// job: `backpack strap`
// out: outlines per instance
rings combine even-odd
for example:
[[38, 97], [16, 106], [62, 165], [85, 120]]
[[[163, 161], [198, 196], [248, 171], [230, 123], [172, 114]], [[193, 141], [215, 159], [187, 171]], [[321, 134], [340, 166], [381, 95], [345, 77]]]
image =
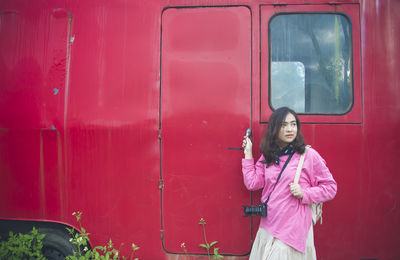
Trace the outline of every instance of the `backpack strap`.
[[295, 185], [296, 184], [298, 184], [301, 172], [305, 157], [306, 154], [308, 149], [312, 146], [308, 145], [305, 148], [305, 150], [303, 154], [301, 155], [296, 172], [294, 180]]
[[[321, 224], [322, 224], [322, 208], [323, 202], [316, 204], [311, 204], [310, 206], [312, 213], [312, 221], [314, 225], [316, 224], [319, 219]], [[295, 185], [296, 184], [298, 184], [299, 179], [302, 168], [307, 150], [312, 146], [308, 145], [307, 145], [304, 152], [301, 156], [299, 162], [296, 172], [294, 180]]]

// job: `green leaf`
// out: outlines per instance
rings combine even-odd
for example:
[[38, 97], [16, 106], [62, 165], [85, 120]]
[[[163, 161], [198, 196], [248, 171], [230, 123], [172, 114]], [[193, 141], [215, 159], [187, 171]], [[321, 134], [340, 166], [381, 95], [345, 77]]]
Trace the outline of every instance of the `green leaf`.
[[210, 247], [211, 247], [216, 244], [218, 243], [218, 241], [214, 241], [210, 243]]
[[133, 251], [136, 251], [140, 249], [140, 247], [139, 247], [133, 243], [132, 242], [132, 247]]
[[90, 259], [92, 252], [91, 250], [88, 250], [85, 255], [86, 260], [87, 259]]
[[209, 248], [208, 245], [203, 244], [199, 244], [200, 247], [203, 247], [207, 249]]
[[38, 233], [38, 231], [34, 226], [31, 232], [33, 235], [39, 234]]
[[214, 248], [214, 252], [213, 259], [219, 259], [224, 257], [218, 253], [219, 248]]

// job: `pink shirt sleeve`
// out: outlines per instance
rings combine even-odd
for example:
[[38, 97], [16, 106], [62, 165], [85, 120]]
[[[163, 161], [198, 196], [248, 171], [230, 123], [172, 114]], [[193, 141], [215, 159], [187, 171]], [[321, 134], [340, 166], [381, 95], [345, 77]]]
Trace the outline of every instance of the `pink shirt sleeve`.
[[324, 159], [320, 156], [318, 152], [311, 148], [307, 152], [303, 167], [303, 170], [301, 174], [307, 174], [310, 181], [309, 185], [307, 187], [303, 187], [303, 197], [301, 201], [304, 204], [308, 204], [324, 202], [330, 200], [334, 198], [337, 192], [337, 184], [328, 168]]
[[242, 170], [244, 181], [244, 183], [247, 189], [252, 191], [257, 190], [264, 188], [265, 182], [265, 171], [266, 165], [260, 161], [264, 161], [264, 158], [262, 155], [259, 160], [258, 160], [256, 164], [254, 164], [254, 159], [242, 159]]

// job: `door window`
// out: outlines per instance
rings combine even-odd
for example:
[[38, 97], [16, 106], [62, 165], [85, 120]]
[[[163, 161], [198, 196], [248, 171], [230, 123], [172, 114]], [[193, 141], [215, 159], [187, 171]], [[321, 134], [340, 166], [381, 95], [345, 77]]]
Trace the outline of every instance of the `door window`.
[[346, 16], [339, 14], [278, 14], [271, 19], [269, 23], [270, 42], [269, 55], [271, 67], [270, 98], [270, 103], [273, 109], [283, 106], [290, 107], [299, 113], [324, 114], [343, 114], [351, 110], [353, 92], [352, 83], [352, 72], [350, 23]]
[[359, 6], [355, 4], [338, 4], [336, 5], [261, 5], [260, 16], [260, 80], [260, 123], [267, 123], [269, 117], [275, 109], [284, 106], [294, 109], [299, 115], [302, 122], [307, 123], [362, 123], [362, 110], [360, 48]]

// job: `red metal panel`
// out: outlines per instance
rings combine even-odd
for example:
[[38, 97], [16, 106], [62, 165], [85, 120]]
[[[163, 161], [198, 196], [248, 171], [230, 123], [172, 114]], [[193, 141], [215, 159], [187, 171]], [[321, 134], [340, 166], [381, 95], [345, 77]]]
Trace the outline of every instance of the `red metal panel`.
[[[3, 130], [2, 154], [10, 154], [9, 160], [4, 161], [1, 165], [2, 176], [14, 185], [8, 186], [7, 181], [3, 190], [5, 194], [1, 197], [6, 199], [11, 192], [15, 207], [25, 210], [10, 211], [2, 210], [1, 215], [5, 217], [16, 216], [52, 218], [59, 218], [64, 190], [62, 186], [63, 179], [62, 156], [62, 148], [60, 132], [56, 130], [56, 126], [62, 128], [64, 112], [64, 100], [65, 84], [68, 74], [68, 44], [72, 18], [69, 12], [63, 8], [49, 9], [42, 12], [27, 13], [14, 10], [10, 10], [0, 13], [1, 22], [0, 39], [0, 73], [2, 77], [2, 86], [0, 90], [0, 110], [5, 112], [0, 114], [0, 127], [8, 130]], [[27, 211], [33, 205], [38, 205]]]
[[0, 41], [0, 53], [3, 63], [0, 67], [2, 75], [4, 75], [3, 87], [1, 89], [0, 110], [5, 111], [12, 111], [12, 113], [0, 113], [0, 127], [15, 128], [50, 128], [55, 125], [61, 127], [63, 123], [64, 109], [64, 94], [66, 90], [65, 84], [68, 76], [69, 44], [72, 16], [65, 8], [54, 8], [38, 13], [28, 14], [10, 10], [1, 14], [2, 27]]
[[[214, 17], [215, 27], [196, 35], [189, 30], [173, 44], [163, 41], [163, 51], [170, 46], [179, 46], [162, 56], [162, 156], [164, 182], [165, 246], [168, 251], [182, 252], [178, 245], [184, 241], [191, 252], [200, 252], [201, 228], [197, 223], [200, 217], [206, 218], [208, 240], [218, 240], [222, 252], [244, 253], [250, 249], [250, 220], [240, 218], [240, 204], [249, 203], [249, 194], [244, 188], [240, 174], [241, 151], [227, 151], [227, 146], [239, 147], [245, 129], [251, 124], [250, 105], [253, 112], [252, 123], [257, 146], [266, 125], [258, 122], [271, 112], [260, 109], [259, 100], [269, 100], [259, 92], [268, 88], [262, 71], [266, 71], [267, 58], [260, 60], [259, 53], [266, 54], [259, 23], [265, 27], [264, 5], [274, 4], [287, 10], [329, 10], [347, 13], [352, 20], [354, 61], [362, 60], [362, 74], [355, 75], [354, 80], [362, 79], [363, 86], [355, 84], [357, 101], [354, 114], [346, 116], [302, 116], [306, 140], [321, 153], [338, 182], [338, 196], [324, 208], [324, 225], [316, 227], [315, 235], [318, 259], [397, 259], [399, 254], [399, 182], [397, 164], [399, 141], [399, 47], [399, 1], [262, 0], [258, 1], [224, 0], [218, 1], [178, 0], [166, 1], [92, 0], [15, 1], [2, 0], [0, 4], [0, 208], [1, 218], [59, 221], [74, 224], [73, 211], [80, 210], [84, 212], [83, 224], [91, 234], [93, 245], [102, 245], [111, 237], [117, 246], [123, 241], [122, 254], [129, 257], [129, 242], [136, 242], [141, 248], [136, 255], [141, 259], [160, 259], [173, 257], [163, 251], [160, 236], [161, 201], [158, 187], [160, 175], [160, 153], [158, 137], [160, 102], [160, 61], [161, 27], [163, 23], [163, 34], [170, 35], [164, 23], [181, 11], [185, 14], [207, 10], [207, 18]], [[192, 9], [163, 9], [172, 6], [197, 6]], [[242, 7], [209, 7], [218, 5], [249, 5], [249, 9]], [[254, 85], [252, 97], [256, 102], [250, 103], [250, 77]], [[209, 26], [211, 22], [201, 18], [196, 25]], [[217, 30], [225, 20], [230, 22], [220, 34]], [[235, 37], [239, 37], [240, 47], [234, 47]], [[167, 64], [171, 70], [169, 75], [164, 70]], [[257, 228], [258, 220], [254, 220], [253, 230]], [[241, 26], [235, 26], [235, 16]], [[359, 30], [354, 30], [359, 20]]]
[[74, 16], [74, 40], [71, 53], [71, 72], [64, 144], [65, 171], [68, 173], [65, 180], [68, 194], [64, 205], [69, 223], [74, 221], [69, 217], [73, 211], [80, 210], [84, 212], [83, 223], [88, 231], [93, 233], [93, 245], [103, 245], [111, 238], [118, 248], [122, 242], [121, 254], [129, 258], [132, 241], [141, 248], [135, 255], [142, 259], [159, 259], [163, 255], [160, 238], [160, 193], [158, 183], [160, 174], [158, 130], [159, 108], [159, 75], [160, 25], [161, 9], [159, 3], [148, 1], [95, 1], [91, 2], [81, 2], [76, 6], [72, 5], [71, 11]]
[[161, 87], [162, 171], [165, 187], [163, 193], [163, 211], [165, 230], [164, 247], [168, 252], [182, 253], [180, 243], [185, 242], [189, 252], [195, 253], [206, 252], [197, 246], [202, 240], [202, 230], [198, 223], [201, 217], [207, 221], [207, 237], [209, 242], [215, 240], [220, 241], [218, 245], [223, 253], [241, 255], [250, 251], [250, 219], [241, 218], [241, 205], [250, 203], [250, 194], [243, 186], [240, 168], [241, 150], [228, 150], [229, 147], [240, 147], [240, 141], [246, 130], [250, 125], [251, 97], [251, 16], [248, 7], [225, 7], [220, 8], [168, 9], [164, 11], [162, 18], [162, 83]]
[[[362, 49], [363, 71], [365, 124], [363, 133], [364, 159], [361, 165], [364, 173], [363, 177], [360, 181], [361, 197], [370, 199], [361, 202], [363, 206], [360, 212], [360, 250], [366, 258], [393, 259], [398, 259], [400, 252], [398, 245], [400, 244], [400, 214], [399, 201], [400, 197], [398, 159], [400, 143], [399, 133], [400, 125], [400, 75], [399, 71], [400, 63], [400, 36], [399, 32], [400, 22], [400, 1], [369, 1], [365, 0], [362, 4]], [[377, 240], [371, 239], [378, 234], [382, 238]]]
[[362, 255], [359, 250], [340, 250], [351, 244], [353, 248], [358, 248], [360, 245], [359, 241], [361, 238], [358, 231], [361, 227], [359, 221], [361, 217], [360, 212], [363, 206], [362, 201], [362, 188], [359, 183], [365, 177], [365, 173], [360, 167], [363, 163], [363, 138], [361, 134], [363, 127], [359, 124], [339, 124], [335, 125], [327, 124], [305, 124], [303, 127], [303, 132], [306, 142], [316, 149], [326, 161], [327, 165], [338, 184], [338, 192], [335, 198], [331, 201], [325, 203], [323, 211], [323, 225], [317, 224], [314, 228], [314, 235], [316, 248], [318, 259], [363, 259]]
[[[83, 225], [92, 235], [92, 244], [102, 245], [112, 238], [116, 246], [125, 243], [121, 249], [123, 255], [129, 256], [131, 241], [142, 247], [138, 255], [145, 255], [147, 259], [158, 259], [162, 254], [160, 238], [160, 205], [158, 185], [159, 173], [158, 125], [159, 87], [158, 81], [161, 8], [157, 5], [137, 3], [99, 1], [94, 3], [72, 2], [68, 5], [61, 1], [44, 1], [39, 4], [2, 2], [0, 32], [0, 70], [2, 81], [0, 89], [0, 108], [7, 113], [0, 113], [0, 170], [2, 179], [0, 216], [4, 218], [32, 219], [62, 221], [75, 225], [72, 212], [79, 210], [84, 212]], [[69, 56], [71, 61], [70, 70], [66, 70]], [[68, 28], [74, 28], [68, 37]], [[74, 23], [69, 25], [72, 16]], [[68, 71], [71, 77], [67, 81]], [[54, 88], [59, 90], [56, 94]]]

